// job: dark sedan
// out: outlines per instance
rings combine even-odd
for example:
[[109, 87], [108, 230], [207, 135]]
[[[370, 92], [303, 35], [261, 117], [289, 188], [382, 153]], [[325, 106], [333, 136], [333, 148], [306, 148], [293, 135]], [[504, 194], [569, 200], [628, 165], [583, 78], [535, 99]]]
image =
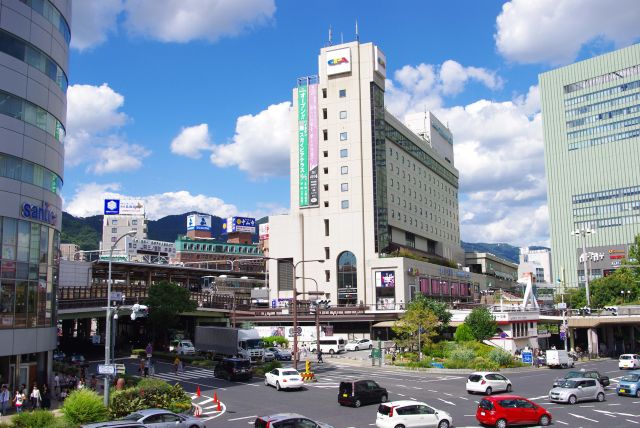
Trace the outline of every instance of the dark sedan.
[[290, 351], [288, 349], [272, 347], [270, 347], [266, 349], [274, 354], [276, 360], [283, 361], [291, 361], [292, 359], [292, 355]]

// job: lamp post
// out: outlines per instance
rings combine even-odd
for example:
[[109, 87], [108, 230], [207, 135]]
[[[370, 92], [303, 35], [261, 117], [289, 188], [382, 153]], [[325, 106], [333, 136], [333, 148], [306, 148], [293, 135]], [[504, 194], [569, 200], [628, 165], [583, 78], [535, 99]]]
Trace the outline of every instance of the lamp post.
[[589, 277], [588, 267], [587, 265], [588, 261], [588, 257], [586, 251], [586, 236], [595, 233], [595, 230], [587, 227], [577, 229], [571, 232], [572, 235], [582, 237], [582, 245], [583, 253], [582, 251], [584, 268], [585, 282], [585, 291], [586, 297], [587, 307], [590, 307]]
[[[320, 329], [319, 316], [320, 308], [319, 304], [316, 304], [315, 318], [316, 336], [316, 347], [317, 355], [319, 355], [320, 349]], [[318, 291], [318, 282], [314, 278], [306, 277], [296, 277], [296, 279], [311, 280], [315, 283], [315, 289], [316, 287], [315, 294], [317, 296], [323, 293]], [[312, 294], [310, 293], [300, 293], [303, 294]]]
[[[105, 365], [110, 364], [111, 336], [111, 300], [112, 278], [111, 280], [112, 272], [112, 259], [114, 250], [120, 240], [128, 236], [134, 237], [138, 231], [132, 230], [122, 235], [115, 241], [111, 247], [108, 268], [108, 278], [107, 301], [106, 317], [105, 336]], [[104, 403], [107, 408], [109, 404], [109, 377], [105, 375], [104, 388]]]
[[294, 357], [293, 366], [297, 371], [298, 361], [298, 325], [297, 302], [297, 298], [296, 275], [296, 269], [299, 264], [304, 263], [316, 262], [320, 263], [324, 263], [325, 259], [316, 259], [312, 260], [301, 260], [296, 263], [292, 263], [293, 279], [293, 299], [292, 303], [293, 317], [293, 323], [294, 345], [293, 343]]

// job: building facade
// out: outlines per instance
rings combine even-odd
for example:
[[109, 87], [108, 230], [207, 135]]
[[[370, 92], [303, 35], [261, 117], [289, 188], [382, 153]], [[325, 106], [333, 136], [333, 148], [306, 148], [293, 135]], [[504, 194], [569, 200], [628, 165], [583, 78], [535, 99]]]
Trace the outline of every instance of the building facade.
[[[571, 288], [585, 283], [585, 272], [579, 259], [593, 247], [606, 249], [629, 244], [640, 230], [640, 115], [640, 43], [629, 47], [541, 74], [539, 78], [543, 118], [543, 125], [552, 251], [552, 264], [557, 275], [564, 270], [564, 283]], [[596, 231], [583, 238], [572, 234], [575, 230]], [[593, 278], [603, 273], [591, 272]]]
[[[458, 173], [453, 164], [453, 154], [448, 158], [438, 149], [452, 147], [451, 133], [437, 120], [423, 121], [420, 136], [385, 110], [386, 57], [378, 47], [371, 43], [362, 44], [357, 41], [320, 49], [318, 75], [298, 79], [298, 85], [293, 92], [295, 141], [291, 143], [291, 210], [289, 215], [269, 217], [269, 277], [272, 303], [291, 297], [294, 281], [299, 292], [320, 290], [336, 305], [362, 305], [380, 310], [396, 308], [411, 299], [412, 293], [422, 289], [438, 296], [465, 300], [473, 298], [474, 283], [469, 273], [452, 267], [464, 263], [464, 254], [460, 245], [458, 207]], [[433, 142], [443, 139], [447, 146], [434, 148]]]
[[13, 387], [17, 384], [46, 381], [51, 369], [52, 353], [56, 346], [56, 293], [59, 264], [59, 248], [62, 207], [61, 193], [63, 181], [65, 128], [71, 4], [71, 0], [50, 0], [32, 1], [0, 0], [0, 230], [2, 250], [0, 254], [0, 367], [0, 381]]
[[113, 250], [114, 257], [124, 258], [127, 254], [127, 244], [126, 239], [117, 240], [130, 231], [136, 231], [135, 237], [138, 239], [147, 239], [147, 221], [145, 213], [144, 203], [139, 200], [129, 200], [109, 199], [104, 201], [103, 229], [100, 254], [101, 252], [101, 257], [108, 257], [113, 245], [116, 244]]

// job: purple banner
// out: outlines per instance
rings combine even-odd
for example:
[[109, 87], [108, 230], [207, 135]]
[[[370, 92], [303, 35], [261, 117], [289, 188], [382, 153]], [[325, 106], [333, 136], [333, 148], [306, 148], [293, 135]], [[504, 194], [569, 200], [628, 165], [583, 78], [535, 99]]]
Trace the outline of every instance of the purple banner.
[[309, 206], [317, 206], [319, 203], [319, 185], [318, 172], [319, 157], [318, 110], [318, 84], [310, 84], [308, 87], [308, 157], [309, 191]]

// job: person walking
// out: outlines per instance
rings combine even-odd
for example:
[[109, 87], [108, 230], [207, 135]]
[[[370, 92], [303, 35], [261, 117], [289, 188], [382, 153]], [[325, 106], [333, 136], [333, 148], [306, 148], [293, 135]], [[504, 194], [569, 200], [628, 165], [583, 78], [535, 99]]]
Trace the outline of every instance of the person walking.
[[92, 375], [92, 377], [90, 381], [90, 386], [91, 390], [96, 391], [97, 389], [97, 379], [95, 375]]
[[11, 400], [10, 393], [6, 385], [3, 384], [0, 390], [0, 415], [2, 416], [6, 416], [10, 405]]
[[23, 406], [24, 402], [26, 399], [26, 397], [23, 392], [19, 389], [17, 389], [13, 401], [16, 408], [16, 413], [21, 413], [22, 411]]
[[319, 363], [323, 363], [323, 353], [321, 348], [320, 348], [317, 354], [317, 362]]
[[41, 405], [42, 397], [40, 391], [37, 386], [38, 385], [34, 383], [32, 391], [30, 395], [30, 398], [31, 410], [37, 410]]
[[42, 409], [47, 410], [49, 410], [51, 406], [51, 394], [47, 384], [44, 384], [42, 388], [42, 394], [41, 392], [42, 400]]
[[182, 361], [180, 360], [178, 360], [178, 372], [183, 374], [184, 372], [184, 365]]
[[178, 368], [181, 363], [180, 359], [176, 355], [176, 358], [174, 360], [174, 373], [175, 375], [178, 371]]
[[145, 359], [141, 359], [139, 366], [138, 372], [139, 370], [139, 375], [142, 376], [144, 375], [145, 363]]
[[143, 371], [144, 375], [145, 378], [149, 376], [149, 359], [147, 359], [146, 361], [145, 359]]
[[59, 400], [61, 389], [60, 391], [61, 383], [61, 382], [59, 374], [56, 371], [54, 378], [54, 394], [57, 400], [58, 398]]

